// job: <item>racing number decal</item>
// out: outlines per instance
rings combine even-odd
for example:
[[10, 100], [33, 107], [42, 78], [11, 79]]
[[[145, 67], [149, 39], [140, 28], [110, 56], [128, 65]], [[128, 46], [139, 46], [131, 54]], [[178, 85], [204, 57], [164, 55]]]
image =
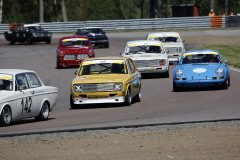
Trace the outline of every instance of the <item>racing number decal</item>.
[[31, 112], [32, 98], [30, 97], [25, 97], [27, 98], [23, 98], [21, 102], [22, 108], [22, 114], [23, 114], [25, 110], [26, 113], [30, 113]]

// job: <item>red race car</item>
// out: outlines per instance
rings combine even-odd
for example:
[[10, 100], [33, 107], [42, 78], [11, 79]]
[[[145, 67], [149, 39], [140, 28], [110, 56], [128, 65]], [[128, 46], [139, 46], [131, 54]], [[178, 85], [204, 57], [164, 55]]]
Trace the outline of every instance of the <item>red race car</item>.
[[94, 51], [91, 45], [89, 38], [84, 36], [71, 36], [67, 37], [62, 37], [59, 42], [59, 45], [57, 49], [57, 55], [56, 53], [57, 59], [57, 67], [58, 69], [66, 66], [75, 66], [79, 67], [80, 63], [84, 60], [90, 58], [94, 58], [95, 56]]

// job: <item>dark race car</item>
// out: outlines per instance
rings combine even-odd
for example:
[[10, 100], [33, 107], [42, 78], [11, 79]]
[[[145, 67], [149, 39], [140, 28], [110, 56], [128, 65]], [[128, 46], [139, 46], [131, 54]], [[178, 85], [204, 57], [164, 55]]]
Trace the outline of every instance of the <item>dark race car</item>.
[[97, 27], [85, 27], [87, 28], [83, 28], [77, 29], [76, 35], [82, 36], [86, 36], [89, 37], [90, 40], [93, 47], [100, 47], [109, 48], [109, 42], [108, 38], [106, 34], [101, 28]]
[[75, 66], [79, 67], [80, 63], [84, 60], [86, 59], [95, 57], [94, 51], [91, 45], [90, 41], [88, 37], [80, 36], [71, 36], [67, 37], [62, 37], [59, 42], [59, 45], [57, 49], [57, 55], [56, 53], [57, 61], [57, 68], [61, 68], [66, 66], [70, 66], [74, 67]]
[[5, 39], [12, 45], [16, 42], [24, 43], [27, 42], [27, 44], [33, 44], [33, 42], [45, 42], [48, 44], [50, 44], [51, 43], [52, 33], [49, 32], [44, 30], [39, 24], [10, 24], [9, 27], [9, 31], [5, 32], [4, 33]]

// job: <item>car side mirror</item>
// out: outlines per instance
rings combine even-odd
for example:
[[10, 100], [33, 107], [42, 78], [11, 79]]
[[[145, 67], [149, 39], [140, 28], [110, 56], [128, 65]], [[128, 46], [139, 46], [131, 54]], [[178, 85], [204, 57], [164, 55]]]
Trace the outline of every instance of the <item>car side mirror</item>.
[[229, 60], [225, 60], [224, 63], [227, 63], [225, 64], [229, 63]]
[[19, 91], [27, 89], [27, 86], [25, 85], [20, 85], [19, 87], [18, 85], [18, 90], [21, 90]]
[[75, 75], [77, 75], [78, 71], [75, 71]]
[[120, 55], [123, 56], [123, 52], [120, 52]]

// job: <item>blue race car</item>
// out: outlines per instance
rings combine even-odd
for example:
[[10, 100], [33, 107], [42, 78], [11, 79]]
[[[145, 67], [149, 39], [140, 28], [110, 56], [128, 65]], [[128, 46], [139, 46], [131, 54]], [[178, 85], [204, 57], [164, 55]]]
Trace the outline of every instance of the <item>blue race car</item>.
[[230, 85], [230, 79], [229, 66], [226, 64], [230, 61], [227, 60], [223, 62], [219, 52], [216, 50], [190, 50], [192, 51], [187, 51], [183, 53], [180, 60], [178, 65], [173, 71], [173, 91], [175, 92], [180, 90], [183, 88], [188, 87], [192, 88], [207, 87], [218, 87], [222, 89], [227, 89]]

